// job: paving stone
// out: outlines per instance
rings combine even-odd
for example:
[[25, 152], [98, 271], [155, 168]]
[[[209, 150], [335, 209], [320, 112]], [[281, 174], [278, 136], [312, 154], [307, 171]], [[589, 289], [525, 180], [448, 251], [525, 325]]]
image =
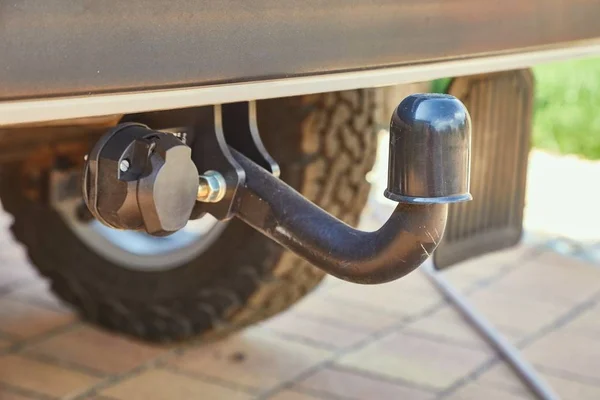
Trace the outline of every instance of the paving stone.
[[380, 331], [400, 322], [402, 318], [380, 312], [370, 309], [366, 310], [351, 303], [344, 302], [343, 300], [334, 300], [330, 297], [317, 294], [309, 296], [293, 307], [291, 314], [318, 320], [324, 323], [350, 329], [358, 329], [371, 332]]
[[372, 376], [366, 376], [358, 371], [352, 371], [329, 368], [325, 368], [316, 372], [305, 379], [296, 384], [297, 387], [308, 389], [347, 399], [363, 400], [380, 399], [409, 399], [414, 400], [431, 399], [435, 397], [434, 393], [387, 381], [381, 378], [377, 378]]
[[600, 347], [600, 304], [596, 304], [596, 305], [582, 313], [567, 323], [567, 325], [561, 328], [562, 332], [575, 335], [582, 335], [597, 341]]
[[345, 282], [345, 281], [331, 275], [326, 275], [321, 282], [318, 287], [317, 287], [315, 292], [324, 291]]
[[[561, 377], [546, 370], [542, 370], [538, 368], [537, 373], [551, 388], [562, 400], [593, 400], [600, 399], [600, 384], [594, 384], [590, 382], [583, 382], [581, 379], [577, 380], [570, 378]], [[513, 370], [506, 364], [499, 364], [484, 373], [477, 379], [477, 383], [483, 386], [500, 388], [524, 395], [532, 396], [531, 392], [525, 386]]]
[[104, 390], [99, 394], [102, 396], [107, 396], [114, 399], [125, 400], [157, 400], [190, 399], [231, 400], [241, 400], [252, 399], [254, 396], [234, 388], [230, 388], [187, 376], [182, 375], [166, 370], [155, 370], [147, 371], [119, 383], [114, 386]]
[[599, 341], [582, 335], [577, 336], [559, 330], [550, 333], [536, 341], [525, 349], [523, 353], [532, 363], [561, 371], [565, 371], [586, 378], [596, 379], [600, 382], [600, 348]]
[[[529, 169], [527, 183], [527, 204], [525, 216], [526, 228], [555, 236], [564, 236], [579, 240], [599, 240], [600, 215], [597, 211], [598, 201], [600, 197], [600, 186], [596, 185], [600, 171], [600, 163], [596, 161], [585, 160], [575, 156], [567, 156], [549, 153], [538, 150], [533, 150], [530, 155]], [[560, 193], [569, 195], [557, 195], [557, 188], [560, 188]], [[577, 199], [574, 205], [572, 199]]]
[[82, 373], [57, 366], [29, 359], [16, 355], [5, 355], [0, 358], [0, 382], [20, 388], [49, 396], [58, 397], [72, 396], [80, 392], [98, 382], [98, 379]]
[[419, 385], [441, 389], [445, 389], [475, 369], [490, 357], [489, 352], [452, 345], [429, 339], [412, 336], [400, 332], [391, 334], [343, 356], [335, 363], [369, 373], [377, 374]]
[[517, 297], [502, 293], [496, 292], [493, 285], [485, 290], [480, 290], [469, 296], [469, 299], [476, 310], [487, 318], [499, 331], [510, 339], [521, 339], [536, 332], [545, 326], [550, 324], [569, 311], [569, 307], [564, 305], [554, 304], [542, 301], [527, 298], [522, 296]]
[[446, 269], [441, 272], [458, 290], [465, 290], [477, 285], [479, 282], [493, 280], [505, 273], [514, 267], [514, 266], [536, 257], [539, 250], [526, 245], [519, 245], [512, 248], [501, 251], [491, 253], [471, 259]]
[[85, 399], [86, 400], [115, 400], [115, 399], [110, 397], [104, 396], [93, 396]]
[[438, 291], [430, 285], [422, 288], [416, 288], [410, 283], [404, 284], [402, 278], [396, 281], [380, 285], [357, 285], [348, 283], [344, 283], [337, 286], [328, 291], [327, 296], [336, 299], [345, 301], [348, 304], [353, 304], [366, 310], [370, 309], [376, 312], [388, 313], [394, 315], [407, 317], [417, 315], [443, 301], [442, 297]]
[[258, 391], [269, 389], [296, 376], [328, 358], [332, 353], [326, 350], [291, 340], [285, 339], [259, 328], [253, 328], [227, 338], [219, 342], [189, 350], [180, 356], [170, 361], [170, 365], [181, 370], [249, 387]]
[[442, 340], [477, 348], [488, 351], [492, 351], [490, 347], [484, 339], [478, 334], [476, 330], [465, 321], [458, 311], [454, 310], [450, 305], [432, 314], [412, 322], [402, 329], [403, 332], [409, 333], [415, 335], [424, 335], [428, 337], [439, 338]]
[[563, 306], [572, 306], [588, 299], [593, 295], [600, 292], [600, 269], [584, 262], [570, 258], [551, 252], [545, 252], [539, 256], [525, 263], [494, 283], [493, 290], [504, 293], [509, 297], [532, 299], [549, 302]]
[[[490, 349], [450, 306], [446, 306], [428, 315], [422, 313], [444, 303], [443, 299], [422, 273], [416, 271], [401, 280], [381, 286], [358, 286], [328, 277], [316, 292], [283, 315], [257, 328], [252, 328], [223, 341], [189, 348], [164, 369], [154, 369], [127, 378], [89, 398], [94, 400], [137, 399], [249, 399], [285, 383], [287, 388], [275, 393], [269, 400], [394, 399], [427, 399], [466, 376], [491, 357]], [[34, 393], [57, 399], [68, 398], [91, 388], [101, 380], [85, 371], [91, 369], [109, 375], [125, 372], [160, 355], [164, 349], [103, 332], [89, 326], [73, 327], [44, 339], [45, 334], [72, 322], [75, 316], [51, 294], [46, 283], [29, 264], [22, 247], [15, 243], [7, 231], [0, 234], [0, 288], [10, 291], [0, 299], [0, 350], [4, 350], [24, 339], [35, 339], [21, 353], [0, 355], [0, 400], [38, 400]], [[538, 330], [600, 291], [600, 267], [527, 245], [521, 245], [515, 248], [473, 259], [442, 273], [461, 291], [487, 280], [488, 286], [475, 291], [470, 297], [476, 307], [514, 341]], [[563, 326], [532, 343], [524, 352], [527, 359], [537, 365], [551, 386], [566, 400], [600, 399], [600, 305], [596, 305]], [[505, 364], [498, 364], [450, 395], [449, 399], [514, 399], [533, 398], [528, 390]], [[378, 331], [396, 330], [342, 355], [332, 367], [318, 366], [334, 354], [324, 347], [342, 349], [353, 346]], [[10, 223], [10, 217], [0, 212], [0, 223]]]
[[82, 326], [40, 342], [27, 348], [27, 353], [40, 354], [86, 367], [105, 374], [116, 374], [125, 372], [156, 357], [165, 351], [166, 347], [153, 346], [147, 345], [141, 342], [113, 334], [106, 333], [88, 326]]
[[280, 392], [279, 392], [273, 396], [269, 397], [268, 400], [320, 400], [323, 398], [316, 396], [298, 392], [291, 390], [285, 390]]
[[0, 387], [0, 399], [3, 400], [36, 400], [36, 397], [27, 396], [10, 392], [5, 388]]
[[556, 393], [564, 400], [596, 400], [600, 399], [600, 383], [596, 384], [592, 384], [556, 376], [545, 373], [543, 376]]
[[5, 288], [19, 287], [19, 286], [28, 282], [34, 282], [40, 277], [30, 264], [21, 249], [14, 248], [16, 249], [9, 248], [6, 250], [6, 245], [0, 245], [2, 252], [0, 255], [0, 287]]
[[320, 344], [329, 348], [341, 349], [351, 346], [362, 340], [367, 339], [371, 331], [358, 328], [348, 328], [325, 323], [301, 316], [295, 313], [284, 313], [268, 321], [264, 326], [273, 331], [288, 336], [292, 339], [306, 340], [311, 343]]
[[490, 368], [479, 376], [476, 381], [478, 383], [485, 386], [503, 388], [511, 391], [512, 392], [517, 392], [528, 393], [528, 390], [510, 366], [502, 362], [500, 362]]
[[10, 292], [5, 298], [39, 306], [46, 307], [59, 311], [68, 312], [71, 310], [69, 306], [52, 293], [49, 287], [49, 283], [45, 280], [34, 280], [31, 284], [22, 286], [17, 289]]
[[483, 400], [481, 399], [490, 400], [524, 400], [529, 399], [534, 400], [537, 398], [531, 394], [525, 393], [511, 392], [511, 391], [495, 388], [488, 387], [475, 383], [471, 383], [461, 388], [447, 398], [449, 400]]
[[401, 287], [405, 290], [409, 290], [413, 292], [422, 293], [433, 293], [433, 288], [431, 283], [429, 279], [422, 270], [417, 269], [409, 274], [401, 278]]
[[0, 299], [0, 331], [24, 339], [43, 334], [49, 331], [72, 322], [75, 318], [74, 314], [56, 311], [49, 309], [8, 299]]

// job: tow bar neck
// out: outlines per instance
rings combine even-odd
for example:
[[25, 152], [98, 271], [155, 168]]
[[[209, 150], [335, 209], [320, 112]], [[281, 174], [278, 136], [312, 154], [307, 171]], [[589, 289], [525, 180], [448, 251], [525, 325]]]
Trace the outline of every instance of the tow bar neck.
[[448, 95], [418, 94], [405, 98], [392, 114], [390, 129], [388, 183], [385, 196], [399, 203], [387, 222], [378, 231], [366, 232], [352, 228], [316, 206], [278, 178], [279, 168], [261, 142], [256, 123], [256, 108], [253, 102], [214, 106], [214, 124], [188, 146], [172, 134], [153, 130], [141, 124], [122, 124], [107, 132], [89, 153], [84, 170], [83, 197], [92, 214], [106, 225], [120, 229], [144, 230], [153, 235], [164, 236], [183, 228], [189, 219], [209, 213], [221, 220], [237, 217], [267, 236], [328, 273], [350, 282], [372, 284], [387, 282], [404, 276], [422, 264], [434, 251], [444, 232], [449, 203], [471, 200], [469, 182], [471, 126], [468, 111], [458, 99]]

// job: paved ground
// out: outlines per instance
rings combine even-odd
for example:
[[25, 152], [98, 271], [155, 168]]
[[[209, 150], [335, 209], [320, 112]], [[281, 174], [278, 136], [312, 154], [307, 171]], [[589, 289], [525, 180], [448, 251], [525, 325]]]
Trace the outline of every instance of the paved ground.
[[[3, 230], [0, 241], [0, 400], [77, 398], [105, 400], [222, 399], [312, 400], [317, 399], [520, 399], [534, 398], [495, 353], [461, 318], [419, 271], [400, 281], [376, 287], [363, 287], [330, 279], [290, 312], [217, 343], [159, 348], [112, 335], [81, 322], [49, 294], [44, 281], [36, 276], [21, 251]], [[526, 245], [465, 263], [445, 275], [517, 346], [565, 399], [600, 399], [600, 267], [593, 262], [593, 231], [588, 238], [577, 237], [578, 230], [567, 239], [548, 241], [562, 235], [547, 221], [559, 220], [576, 229], [579, 220], [590, 222], [589, 210], [569, 219], [563, 217], [560, 177], [549, 181], [555, 191], [536, 187], [536, 193], [553, 194], [552, 199], [531, 195], [529, 204], [549, 208], [545, 218], [528, 217], [529, 237]], [[386, 206], [374, 202], [363, 224], [376, 224]], [[533, 154], [532, 175], [543, 170], [544, 155]], [[10, 219], [2, 214], [0, 224], [6, 227]]]

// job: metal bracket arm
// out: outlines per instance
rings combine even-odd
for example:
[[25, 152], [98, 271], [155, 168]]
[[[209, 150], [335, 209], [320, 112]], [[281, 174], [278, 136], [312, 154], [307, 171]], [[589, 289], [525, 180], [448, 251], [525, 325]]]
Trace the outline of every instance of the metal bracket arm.
[[447, 204], [427, 204], [423, 205], [399, 203], [387, 222], [377, 231], [365, 232], [353, 228], [322, 210], [286, 184], [255, 164], [240, 153], [232, 149], [233, 156], [246, 172], [246, 181], [239, 187], [234, 208], [235, 215], [262, 233], [328, 273], [344, 280], [364, 284], [375, 284], [395, 280], [411, 272], [431, 255], [441, 238], [446, 224]]

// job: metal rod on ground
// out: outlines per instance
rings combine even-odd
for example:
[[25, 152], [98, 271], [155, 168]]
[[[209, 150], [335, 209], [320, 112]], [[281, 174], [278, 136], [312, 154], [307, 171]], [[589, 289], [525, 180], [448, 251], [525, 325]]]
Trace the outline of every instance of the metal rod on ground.
[[447, 299], [451, 303], [458, 309], [466, 320], [491, 344], [510, 365], [522, 380], [535, 394], [540, 400], [559, 400], [560, 398], [545, 381], [541, 378], [537, 372], [522, 356], [519, 350], [501, 335], [487, 319], [476, 310], [472, 306], [466, 298], [453, 288], [451, 284], [439, 273], [435, 270], [431, 262], [426, 262], [421, 268], [429, 279], [431, 280]]

